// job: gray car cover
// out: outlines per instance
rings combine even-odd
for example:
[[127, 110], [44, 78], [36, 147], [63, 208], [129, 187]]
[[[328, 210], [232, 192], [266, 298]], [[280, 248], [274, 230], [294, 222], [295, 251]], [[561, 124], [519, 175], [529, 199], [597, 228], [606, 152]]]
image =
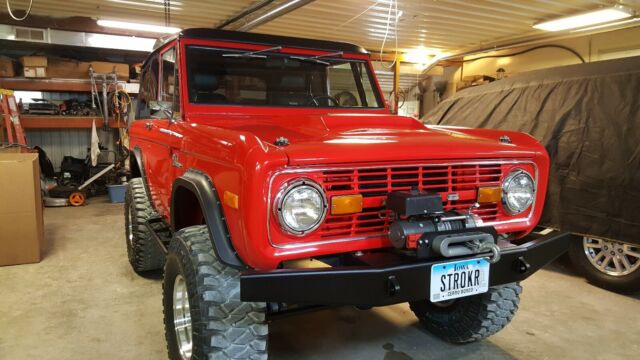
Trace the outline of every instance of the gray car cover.
[[549, 189], [541, 224], [577, 233], [635, 243], [640, 243], [640, 57], [629, 58], [561, 67], [524, 73], [486, 85], [465, 89], [441, 103], [423, 118], [424, 123], [431, 124], [514, 130], [529, 133], [545, 145], [551, 158]]

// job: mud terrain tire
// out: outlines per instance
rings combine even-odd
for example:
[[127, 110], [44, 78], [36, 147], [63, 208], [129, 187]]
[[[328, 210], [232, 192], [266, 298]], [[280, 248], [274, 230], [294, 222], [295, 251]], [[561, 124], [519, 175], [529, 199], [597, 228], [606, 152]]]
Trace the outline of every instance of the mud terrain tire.
[[125, 219], [126, 239], [128, 258], [131, 265], [137, 273], [141, 273], [162, 268], [164, 264], [164, 255], [149, 231], [145, 226], [145, 222], [155, 214], [141, 178], [134, 178], [129, 181], [125, 197], [124, 215]]
[[[240, 272], [221, 263], [214, 254], [208, 230], [203, 224], [186, 228], [176, 232], [170, 243], [165, 269], [163, 285], [163, 299], [165, 332], [170, 360], [182, 359], [180, 349], [191, 349], [191, 359], [267, 359], [267, 344], [268, 326], [265, 319], [266, 303], [241, 302], [240, 297]], [[188, 335], [179, 335], [178, 328], [185, 323], [185, 312], [180, 309], [188, 309], [187, 322], [191, 328]], [[184, 346], [184, 341], [179, 338], [192, 340], [191, 346]], [[186, 297], [189, 302], [181, 301], [182, 305], [173, 305]]]
[[427, 330], [448, 342], [461, 344], [478, 341], [495, 334], [504, 328], [513, 318], [518, 308], [522, 288], [518, 282], [489, 288], [488, 293], [452, 300], [451, 303], [438, 305], [426, 300], [410, 303], [410, 307], [421, 323]]

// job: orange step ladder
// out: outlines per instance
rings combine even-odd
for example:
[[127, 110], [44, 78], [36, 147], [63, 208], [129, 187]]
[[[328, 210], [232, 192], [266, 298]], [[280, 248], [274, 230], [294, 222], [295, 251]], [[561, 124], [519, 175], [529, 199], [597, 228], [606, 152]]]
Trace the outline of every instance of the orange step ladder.
[[[20, 122], [20, 114], [13, 92], [9, 90], [0, 89], [1, 101], [0, 103], [3, 111], [4, 127], [6, 130], [8, 138], [8, 142], [11, 144], [18, 144], [26, 146], [26, 138]], [[4, 135], [3, 134], [0, 128], [0, 135]]]

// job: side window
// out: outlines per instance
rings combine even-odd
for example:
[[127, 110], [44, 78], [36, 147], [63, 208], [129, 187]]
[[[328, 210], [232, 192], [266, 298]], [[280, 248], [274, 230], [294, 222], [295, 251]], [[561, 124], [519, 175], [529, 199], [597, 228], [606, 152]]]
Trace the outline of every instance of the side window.
[[354, 77], [355, 75], [351, 63], [344, 63], [342, 64], [333, 66], [328, 68], [328, 72], [329, 94], [339, 102], [340, 106], [347, 107], [359, 107], [363, 106], [362, 102], [360, 98]]
[[362, 85], [364, 91], [364, 95], [366, 99], [366, 103], [363, 105], [366, 106], [377, 107], [381, 105], [376, 96], [377, 92], [378, 91], [373, 89], [374, 80], [366, 69], [366, 63], [357, 63], [352, 65], [354, 66], [354, 71], [359, 78], [359, 81]]
[[180, 112], [179, 79], [176, 64], [176, 50], [175, 47], [162, 54], [162, 80], [160, 101], [174, 112]]
[[152, 110], [151, 109], [151, 102], [157, 102], [158, 78], [158, 74], [159, 68], [158, 57], [154, 55], [154, 58], [149, 61], [143, 70], [141, 77], [141, 81], [138, 99], [137, 112], [136, 119], [147, 119], [151, 117]]

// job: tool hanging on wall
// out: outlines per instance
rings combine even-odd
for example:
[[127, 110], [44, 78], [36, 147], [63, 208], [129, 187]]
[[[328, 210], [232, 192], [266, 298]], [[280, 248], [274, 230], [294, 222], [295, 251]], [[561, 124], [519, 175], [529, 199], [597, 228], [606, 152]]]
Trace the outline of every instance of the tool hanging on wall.
[[[112, 72], [104, 74], [96, 73], [91, 65], [89, 68], [89, 75], [91, 83], [91, 88], [92, 108], [96, 110], [96, 104], [103, 117], [103, 130], [107, 131], [109, 128], [109, 116], [108, 95], [110, 87], [113, 86], [116, 92], [118, 89], [118, 80], [115, 66]], [[100, 99], [96, 79], [101, 80], [102, 99]]]

